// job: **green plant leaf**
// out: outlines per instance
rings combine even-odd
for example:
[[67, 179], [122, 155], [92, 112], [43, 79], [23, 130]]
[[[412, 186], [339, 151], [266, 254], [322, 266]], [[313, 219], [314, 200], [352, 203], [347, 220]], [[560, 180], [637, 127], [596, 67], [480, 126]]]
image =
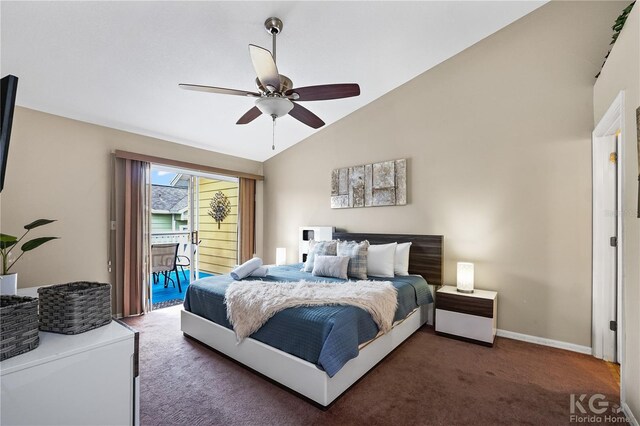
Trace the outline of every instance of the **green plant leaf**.
[[56, 221], [57, 220], [42, 219], [38, 219], [24, 226], [24, 229], [30, 230], [40, 226], [42, 226]]
[[17, 241], [17, 237], [5, 234], [0, 233], [0, 242], [6, 242]]
[[17, 240], [13, 240], [9, 241], [0, 241], [0, 250], [4, 250], [9, 248], [13, 246], [17, 243]]
[[9, 248], [15, 245], [18, 241], [17, 237], [5, 234], [0, 233], [0, 250], [4, 250]]
[[60, 238], [58, 237], [39, 237], [26, 242], [21, 246], [21, 250], [24, 252], [30, 251], [36, 248], [49, 241]]

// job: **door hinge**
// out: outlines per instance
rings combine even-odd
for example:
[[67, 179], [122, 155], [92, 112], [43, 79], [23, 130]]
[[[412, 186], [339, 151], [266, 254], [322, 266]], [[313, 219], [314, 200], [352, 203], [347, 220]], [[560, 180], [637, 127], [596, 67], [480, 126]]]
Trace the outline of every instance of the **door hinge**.
[[610, 330], [613, 331], [617, 331], [617, 321], [610, 321]]
[[615, 236], [611, 237], [610, 238], [610, 246], [613, 247], [617, 247], [617, 237]]
[[617, 153], [615, 152], [611, 152], [609, 157], [609, 161], [612, 163], [617, 163]]

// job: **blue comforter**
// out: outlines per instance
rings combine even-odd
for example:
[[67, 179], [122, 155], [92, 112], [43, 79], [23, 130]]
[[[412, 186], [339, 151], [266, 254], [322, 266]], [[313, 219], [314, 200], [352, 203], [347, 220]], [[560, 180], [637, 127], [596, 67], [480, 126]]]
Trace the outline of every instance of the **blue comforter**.
[[[317, 306], [288, 308], [276, 314], [262, 327], [249, 337], [312, 363], [332, 377], [351, 359], [357, 357], [359, 345], [374, 338], [378, 332], [378, 328], [368, 312], [360, 308], [352, 306]], [[226, 288], [234, 280], [228, 275], [222, 275], [205, 278], [195, 281], [189, 286], [185, 298], [184, 309], [227, 328], [233, 329], [228, 320], [224, 300]], [[422, 277], [412, 275], [389, 278], [368, 278], [372, 280], [392, 282], [398, 292], [398, 306], [394, 321], [403, 319], [418, 306], [434, 302], [426, 281]], [[300, 271], [302, 264], [269, 268], [269, 275], [262, 281], [300, 281], [344, 282], [339, 279], [319, 277]]]

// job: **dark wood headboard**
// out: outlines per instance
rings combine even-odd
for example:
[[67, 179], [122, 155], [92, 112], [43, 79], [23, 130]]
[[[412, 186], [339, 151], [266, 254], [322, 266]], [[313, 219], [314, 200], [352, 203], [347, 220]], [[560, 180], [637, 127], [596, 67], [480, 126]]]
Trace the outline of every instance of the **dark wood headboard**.
[[349, 233], [338, 231], [333, 233], [333, 239], [362, 241], [367, 239], [370, 244], [378, 244], [411, 242], [409, 266], [409, 273], [423, 276], [428, 283], [432, 285], [443, 285], [443, 243], [444, 237], [440, 235], [387, 234]]

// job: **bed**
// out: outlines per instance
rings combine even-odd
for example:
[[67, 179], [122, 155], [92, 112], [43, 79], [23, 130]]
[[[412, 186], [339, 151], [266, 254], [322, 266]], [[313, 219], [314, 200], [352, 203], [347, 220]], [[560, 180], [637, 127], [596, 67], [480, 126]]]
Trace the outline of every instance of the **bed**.
[[[297, 307], [284, 310], [274, 316], [259, 330], [239, 344], [227, 319], [223, 293], [232, 280], [229, 276], [217, 276], [196, 281], [190, 285], [181, 314], [181, 328], [184, 334], [213, 348], [319, 404], [326, 407], [426, 322], [432, 323], [434, 287], [442, 284], [442, 258], [443, 236], [388, 234], [356, 234], [339, 232], [334, 234], [334, 239], [362, 241], [366, 239], [372, 244], [382, 244], [390, 242], [412, 242], [409, 264], [409, 276], [383, 280], [392, 282], [398, 293], [398, 304], [393, 330], [381, 335], [369, 314], [359, 308], [348, 306]], [[300, 272], [300, 264], [272, 268], [267, 281], [296, 281], [310, 278], [311, 274]], [[333, 279], [313, 277], [314, 280], [329, 281]]]

